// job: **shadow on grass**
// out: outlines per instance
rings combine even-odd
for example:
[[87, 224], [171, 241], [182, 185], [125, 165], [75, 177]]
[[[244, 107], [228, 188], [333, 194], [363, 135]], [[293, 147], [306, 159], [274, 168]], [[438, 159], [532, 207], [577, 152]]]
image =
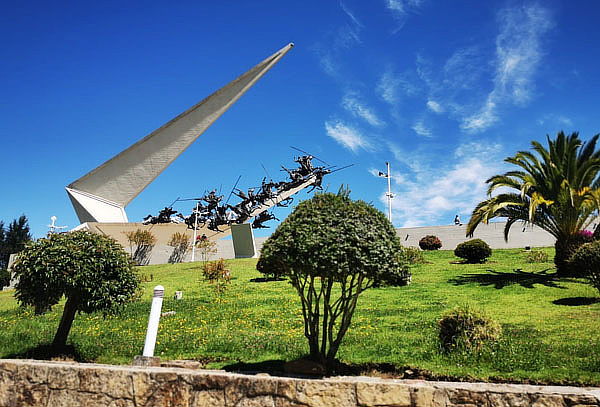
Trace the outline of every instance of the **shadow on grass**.
[[18, 353], [7, 355], [3, 358], [12, 359], [25, 359], [48, 360], [74, 361], [79, 362], [92, 362], [82, 356], [74, 346], [70, 345], [63, 347], [56, 348], [49, 344], [42, 344]]
[[454, 285], [463, 285], [475, 283], [484, 286], [493, 286], [497, 289], [501, 289], [508, 286], [517, 284], [526, 288], [535, 288], [536, 284], [549, 287], [565, 289], [566, 288], [558, 284], [557, 281], [565, 282], [570, 280], [566, 278], [557, 276], [556, 273], [548, 273], [551, 269], [547, 269], [540, 272], [526, 272], [520, 269], [516, 269], [511, 272], [500, 272], [490, 269], [485, 273], [473, 273], [461, 275], [448, 280], [448, 282]]
[[254, 278], [248, 281], [258, 283], [268, 282], [279, 281], [283, 281], [286, 279], [282, 278], [266, 277], [257, 277], [259, 278]]
[[[345, 376], [373, 376], [400, 379], [439, 380], [463, 381], [461, 378], [452, 376], [436, 375], [426, 369], [422, 369], [411, 367], [399, 367], [389, 363], [373, 363], [351, 364], [336, 361], [332, 375]], [[224, 370], [237, 373], [254, 375], [266, 373], [273, 376], [301, 377], [308, 378], [321, 378], [325, 376], [321, 375], [305, 375], [286, 372], [285, 367], [286, 361], [282, 360], [268, 360], [263, 362], [253, 363], [246, 363], [240, 362], [223, 367]]]
[[553, 304], [557, 305], [574, 306], [591, 305], [600, 302], [600, 298], [592, 297], [567, 297], [569, 298], [564, 298], [553, 301]]

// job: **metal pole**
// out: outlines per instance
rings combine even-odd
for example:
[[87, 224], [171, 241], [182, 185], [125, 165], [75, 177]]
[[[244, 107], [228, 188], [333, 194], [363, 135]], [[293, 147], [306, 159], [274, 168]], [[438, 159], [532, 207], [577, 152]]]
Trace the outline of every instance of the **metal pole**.
[[194, 232], [192, 246], [192, 256], [191, 261], [194, 262], [195, 260], [195, 251], [197, 235], [198, 215], [199, 206], [199, 202], [197, 202], [195, 216]]
[[153, 357], [159, 323], [164, 293], [164, 286], [159, 285], [154, 288], [153, 297], [151, 307], [143, 353], [143, 357]]
[[386, 162], [387, 170], [387, 176], [388, 190], [387, 194], [388, 200], [388, 218], [391, 223], [392, 221], [392, 200], [391, 185], [391, 181], [390, 166], [389, 162]]

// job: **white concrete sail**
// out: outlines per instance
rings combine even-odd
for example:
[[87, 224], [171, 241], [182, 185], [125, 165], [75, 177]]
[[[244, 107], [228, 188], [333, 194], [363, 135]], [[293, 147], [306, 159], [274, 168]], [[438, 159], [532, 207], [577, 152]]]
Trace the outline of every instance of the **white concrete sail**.
[[128, 222], [124, 208], [141, 192], [208, 128], [215, 121], [272, 67], [294, 46], [290, 43], [233, 81], [106, 162], [69, 185], [66, 189], [81, 222]]

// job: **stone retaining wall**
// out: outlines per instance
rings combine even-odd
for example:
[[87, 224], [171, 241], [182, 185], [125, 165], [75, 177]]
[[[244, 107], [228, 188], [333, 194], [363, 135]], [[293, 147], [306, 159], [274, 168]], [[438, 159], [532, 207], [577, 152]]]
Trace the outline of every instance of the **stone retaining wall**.
[[259, 407], [381, 406], [407, 407], [450, 406], [518, 406], [579, 407], [600, 405], [600, 388], [589, 388], [463, 383], [429, 382], [413, 380], [387, 380], [363, 377], [339, 377], [322, 380], [235, 374], [225, 372], [174, 368], [117, 366], [22, 360], [0, 360], [0, 407], [44, 406], [131, 407], [167, 406], [198, 407], [218, 406]]

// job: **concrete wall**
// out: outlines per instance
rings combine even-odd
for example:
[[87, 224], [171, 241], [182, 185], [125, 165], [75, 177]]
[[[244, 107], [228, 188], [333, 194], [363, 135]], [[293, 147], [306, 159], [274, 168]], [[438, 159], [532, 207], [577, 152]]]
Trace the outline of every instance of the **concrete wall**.
[[[182, 224], [168, 224], [146, 225], [139, 223], [100, 223], [90, 222], [83, 225], [91, 231], [113, 237], [129, 251], [129, 245], [125, 233], [139, 229], [149, 230], [156, 236], [157, 242], [152, 251], [149, 264], [166, 264], [174, 248], [166, 245], [174, 232], [186, 233], [192, 241], [193, 231]], [[479, 225], [473, 237], [483, 239], [494, 249], [499, 248], [523, 248], [527, 246], [535, 247], [554, 246], [554, 237], [538, 227], [529, 226], [525, 228], [519, 224], [513, 225], [508, 242], [505, 242], [503, 236], [504, 222]], [[398, 228], [397, 232], [404, 246], [413, 246], [418, 247], [418, 240], [427, 235], [437, 235], [443, 243], [442, 249], [452, 250], [460, 243], [470, 239], [465, 236], [466, 230], [466, 225], [457, 226], [456, 225], [406, 228]], [[211, 260], [222, 258], [229, 259], [235, 258], [232, 240], [230, 238], [230, 228], [224, 228], [223, 232], [217, 233], [206, 228], [202, 228], [197, 231], [198, 235], [206, 234], [209, 239], [217, 242], [217, 252], [211, 256]], [[258, 254], [266, 237], [256, 238], [255, 241]], [[185, 261], [191, 261], [191, 251], [186, 257]], [[198, 255], [195, 260], [200, 260]]]
[[147, 407], [151, 406], [192, 407], [253, 407], [359, 407], [387, 407], [498, 406], [579, 407], [600, 406], [600, 388], [584, 388], [471, 383], [431, 382], [415, 380], [390, 380], [362, 377], [337, 377], [320, 380], [260, 375], [243, 375], [223, 372], [159, 367], [138, 367], [17, 360], [0, 360], [0, 407], [72, 407], [76, 406], [95, 407]]
[[492, 249], [507, 248], [542, 247], [553, 246], [555, 242], [555, 238], [541, 228], [534, 226], [528, 226], [524, 228], [520, 223], [514, 224], [511, 228], [508, 243], [504, 239], [503, 233], [506, 222], [493, 222], [495, 223], [483, 224], [478, 226], [472, 238], [466, 238], [466, 225], [431, 226], [425, 227], [403, 228], [398, 228], [397, 232], [401, 239], [403, 246], [413, 246], [418, 247], [418, 243], [421, 238], [427, 235], [434, 235], [440, 238], [443, 245], [441, 250], [453, 250], [460, 243], [473, 238], [478, 238], [484, 240]]

